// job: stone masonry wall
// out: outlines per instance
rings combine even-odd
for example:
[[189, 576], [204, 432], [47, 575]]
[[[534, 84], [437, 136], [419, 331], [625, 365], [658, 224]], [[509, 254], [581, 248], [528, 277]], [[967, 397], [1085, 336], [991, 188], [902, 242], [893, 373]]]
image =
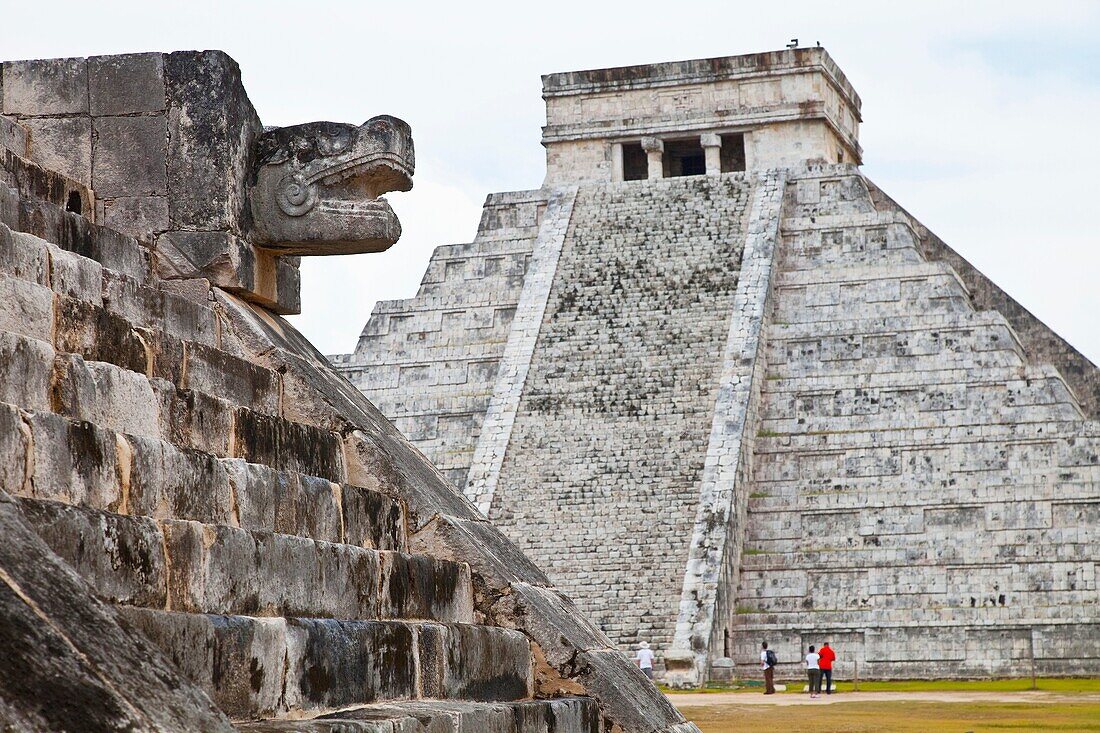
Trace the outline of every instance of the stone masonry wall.
[[1039, 674], [1096, 674], [1100, 669], [1100, 626], [1096, 619], [1100, 464], [1100, 426], [1087, 420], [1055, 368], [1029, 362], [1011, 325], [1000, 313], [975, 311], [967, 287], [947, 263], [927, 260], [907, 217], [897, 210], [877, 211], [857, 170], [838, 170], [804, 174], [788, 186], [772, 318], [765, 330], [767, 373], [763, 386], [763, 418], [756, 441], [742, 573], [735, 617], [734, 657], [743, 674], [755, 674], [760, 640], [767, 639], [789, 674], [802, 674], [797, 662], [807, 645], [831, 640], [839, 655], [838, 676], [850, 678], [858, 663], [860, 677], [1026, 676], [1033, 655]]
[[608, 184], [585, 184], [580, 186], [489, 517], [538, 563], [622, 649], [646, 639], [662, 650], [671, 645], [716, 393], [716, 382], [739, 271], [751, 185], [741, 174]]
[[543, 192], [533, 191], [489, 195], [475, 242], [436, 248], [415, 299], [377, 302], [354, 353], [329, 357], [336, 369], [366, 394], [459, 488], [463, 488], [496, 379], [546, 199]]

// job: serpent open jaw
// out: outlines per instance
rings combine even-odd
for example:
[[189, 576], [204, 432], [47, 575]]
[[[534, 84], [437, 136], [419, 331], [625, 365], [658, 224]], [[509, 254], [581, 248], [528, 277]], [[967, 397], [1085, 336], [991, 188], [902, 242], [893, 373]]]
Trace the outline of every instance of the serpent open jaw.
[[341, 123], [316, 122], [266, 131], [257, 143], [253, 182], [250, 194], [254, 243], [290, 255], [326, 255], [384, 251], [400, 238], [401, 225], [382, 193], [411, 190], [415, 162], [411, 130], [403, 120], [384, 115], [372, 118], [360, 126]]

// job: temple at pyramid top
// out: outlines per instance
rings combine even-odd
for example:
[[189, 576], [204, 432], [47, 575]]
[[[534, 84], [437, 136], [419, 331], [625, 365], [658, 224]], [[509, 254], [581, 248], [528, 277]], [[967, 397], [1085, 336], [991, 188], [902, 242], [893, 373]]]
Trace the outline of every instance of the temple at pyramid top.
[[550, 74], [542, 77], [547, 120], [542, 140], [547, 152], [547, 185], [581, 180], [618, 181], [758, 170], [808, 163], [862, 163], [862, 152], [858, 139], [861, 99], [824, 48], [817, 47], [703, 59]]

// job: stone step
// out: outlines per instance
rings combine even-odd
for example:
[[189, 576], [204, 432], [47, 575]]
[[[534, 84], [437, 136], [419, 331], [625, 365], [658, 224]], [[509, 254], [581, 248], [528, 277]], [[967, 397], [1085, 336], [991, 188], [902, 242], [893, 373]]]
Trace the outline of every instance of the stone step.
[[103, 600], [158, 609], [199, 613], [268, 616], [301, 616], [349, 619], [414, 619], [462, 623], [473, 622], [473, 595], [469, 566], [426, 556], [376, 550], [285, 535], [196, 522], [132, 517], [54, 502], [22, 498], [19, 505], [45, 541], [94, 587]]
[[[779, 296], [777, 308], [774, 317], [777, 322], [799, 324], [829, 323], [848, 316], [856, 309], [870, 318], [882, 318], [903, 317], [907, 314], [916, 313], [950, 314], [971, 312], [973, 307], [967, 295], [957, 292], [949, 292], [955, 288], [944, 279], [940, 288], [928, 288], [926, 292], [914, 297], [898, 298], [869, 301], [862, 295], [852, 297], [844, 302], [813, 304], [799, 302], [799, 298], [786, 294]], [[937, 289], [943, 294], [936, 294]]]
[[[784, 513], [808, 514], [815, 512], [861, 512], [869, 515], [889, 509], [908, 508], [953, 504], [981, 503], [996, 506], [1015, 505], [1029, 511], [1038, 504], [1063, 501], [1086, 500], [1094, 496], [1093, 482], [1085, 480], [1062, 481], [1047, 473], [1028, 472], [1018, 476], [1016, 470], [1006, 469], [989, 475], [984, 472], [948, 474], [934, 479], [919, 475], [912, 475], [886, 482], [879, 477], [842, 478], [815, 481], [813, 486], [802, 480], [754, 483], [748, 502], [748, 510], [762, 518]], [[899, 485], [904, 485], [906, 491], [899, 491]]]
[[938, 368], [917, 371], [889, 372], [876, 371], [858, 374], [837, 374], [832, 372], [792, 376], [766, 375], [765, 396], [773, 404], [787, 400], [799, 394], [827, 393], [888, 390], [892, 388], [907, 388], [920, 389], [940, 387], [946, 388], [964, 385], [998, 384], [1025, 379], [1056, 377], [1058, 372], [1049, 366], [1034, 367], [1025, 364], [1006, 366], [997, 366], [979, 370], [963, 368], [950, 364], [945, 364]]
[[509, 702], [531, 698], [534, 690], [532, 654], [529, 639], [518, 631], [485, 626], [384, 621], [351, 621], [304, 618], [263, 618], [182, 613], [118, 606], [118, 614], [164, 651], [186, 677], [203, 689], [226, 714], [235, 719], [283, 717], [390, 700], [429, 698], [495, 702]]
[[[39, 412], [54, 409], [61, 415], [119, 433], [166, 440], [190, 448], [196, 448], [221, 457], [237, 457], [283, 470], [321, 477], [340, 484], [346, 479], [340, 436], [334, 432], [250, 410], [197, 389], [183, 389], [164, 379], [152, 377], [107, 362], [87, 361], [75, 354], [58, 355], [49, 343], [3, 330], [0, 334], [0, 401]], [[210, 365], [211, 375], [218, 370]]]
[[578, 697], [565, 697], [549, 700], [537, 700], [507, 703], [484, 703], [460, 701], [425, 700], [384, 703], [358, 707], [306, 720], [268, 720], [237, 724], [237, 729], [243, 733], [599, 733], [603, 731], [598, 707], [592, 698]]
[[0, 452], [4, 483], [17, 495], [156, 519], [193, 520], [379, 549], [403, 551], [407, 549], [407, 521], [404, 503], [383, 493], [296, 472], [279, 471], [240, 459], [221, 459], [212, 454], [176, 446], [158, 439], [130, 436], [46, 411], [28, 411], [0, 402]]
[[144, 283], [152, 282], [152, 260], [150, 251], [132, 238], [110, 229], [92, 223], [80, 214], [67, 212], [58, 206], [43, 200], [21, 197], [18, 192], [6, 185], [0, 185], [0, 223], [11, 232], [25, 233], [53, 244], [61, 249], [99, 263], [103, 268]]
[[[937, 633], [952, 633], [952, 629], [1013, 626], [1025, 628], [1043, 624], [1095, 624], [1095, 613], [1090, 614], [1090, 607], [1094, 608], [1094, 603], [1086, 602], [1075, 605], [1039, 606], [984, 605], [980, 602], [971, 608], [967, 598], [965, 604], [953, 607], [923, 607], [892, 609], [813, 609], [814, 630], [875, 629], [885, 633], [892, 631], [904, 632], [919, 629], [935, 629]], [[778, 636], [784, 629], [805, 630], [807, 609], [803, 608], [790, 611], [770, 611], [744, 605], [734, 617], [735, 628], [740, 632], [750, 630]]]
[[[770, 342], [796, 341], [838, 337], [857, 338], [866, 335], [876, 336], [887, 335], [905, 336], [903, 343], [911, 348], [931, 336], [945, 335], [949, 338], [955, 332], [962, 332], [961, 339], [973, 332], [984, 333], [984, 329], [991, 328], [1003, 329], [998, 333], [1006, 338], [1007, 343], [1019, 343], [1006, 320], [1000, 313], [993, 311], [968, 311], [957, 313], [916, 313], [884, 318], [853, 317], [849, 315], [837, 319], [827, 326], [808, 324], [774, 322], [770, 325], [767, 337]], [[1004, 344], [995, 344], [985, 348], [1005, 348]], [[959, 339], [952, 339], [947, 343], [956, 344]], [[927, 334], [922, 336], [913, 336], [908, 334]]]

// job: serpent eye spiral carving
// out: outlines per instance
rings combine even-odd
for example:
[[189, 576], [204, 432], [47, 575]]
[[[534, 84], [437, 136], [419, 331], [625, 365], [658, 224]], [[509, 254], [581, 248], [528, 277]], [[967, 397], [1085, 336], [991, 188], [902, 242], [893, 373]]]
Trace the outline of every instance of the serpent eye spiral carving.
[[297, 217], [308, 213], [316, 204], [318, 200], [316, 185], [306, 183], [299, 175], [292, 176], [285, 176], [281, 179], [277, 188], [276, 197], [280, 209], [289, 216]]

